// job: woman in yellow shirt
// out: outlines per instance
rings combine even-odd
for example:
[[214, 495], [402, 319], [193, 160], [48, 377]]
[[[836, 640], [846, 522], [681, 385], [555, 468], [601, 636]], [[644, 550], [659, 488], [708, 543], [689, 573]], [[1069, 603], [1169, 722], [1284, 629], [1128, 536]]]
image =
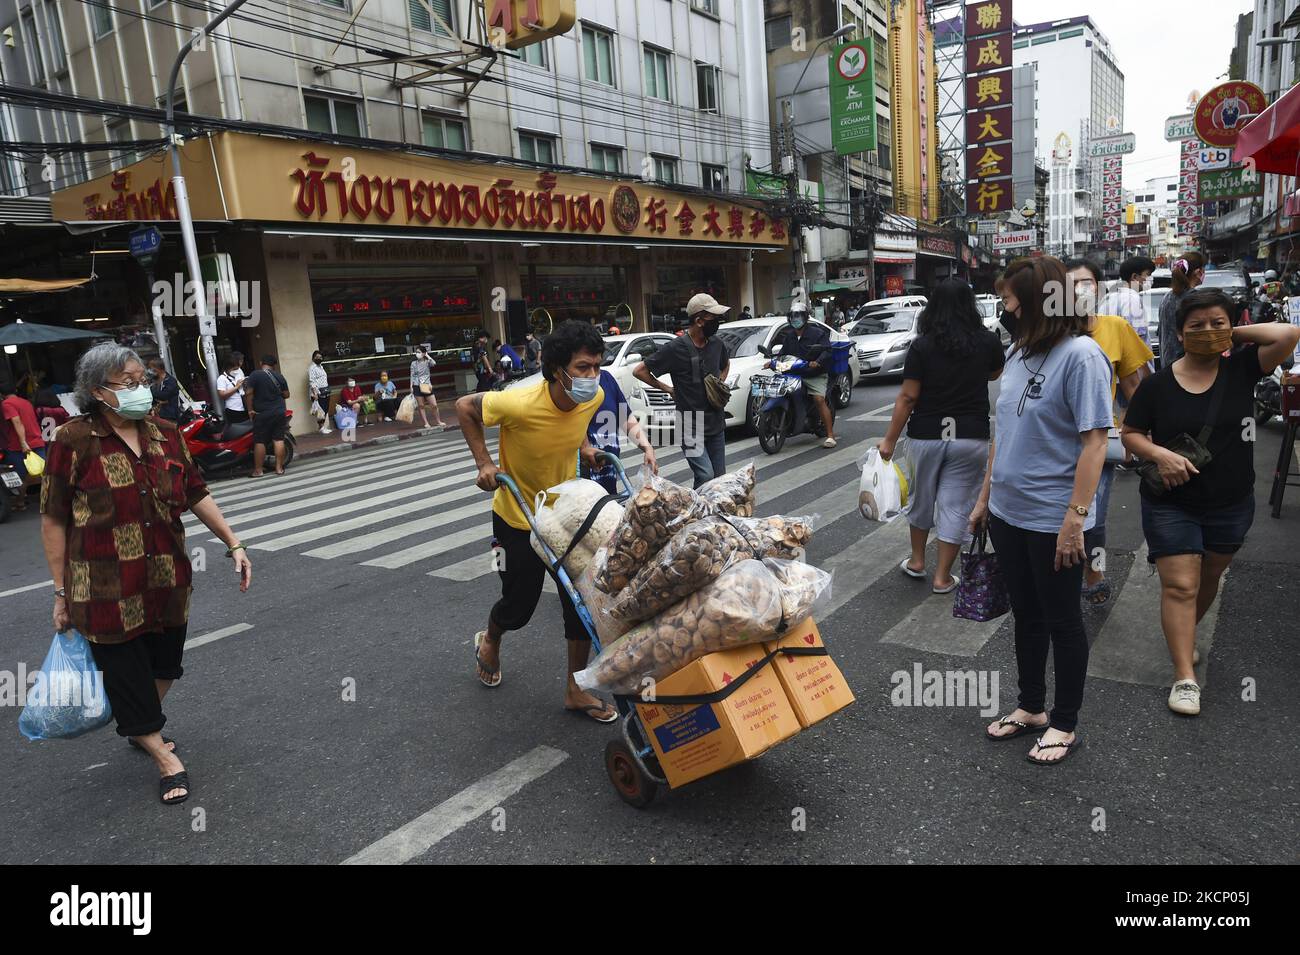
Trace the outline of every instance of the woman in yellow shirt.
[[[1096, 263], [1083, 257], [1066, 261], [1067, 277], [1072, 284], [1076, 308], [1089, 317], [1089, 333], [1107, 355], [1113, 368], [1111, 395], [1114, 403], [1117, 391], [1124, 397], [1124, 407], [1148, 371], [1148, 363], [1155, 357], [1129, 322], [1120, 316], [1095, 314], [1102, 290], [1102, 272]], [[1094, 606], [1104, 605], [1110, 599], [1111, 587], [1105, 576], [1106, 519], [1116, 466], [1124, 458], [1124, 451], [1118, 441], [1118, 428], [1123, 418], [1123, 408], [1116, 415], [1106, 462], [1103, 467], [1096, 494], [1094, 527], [1085, 533], [1085, 545], [1088, 556], [1082, 597]]]

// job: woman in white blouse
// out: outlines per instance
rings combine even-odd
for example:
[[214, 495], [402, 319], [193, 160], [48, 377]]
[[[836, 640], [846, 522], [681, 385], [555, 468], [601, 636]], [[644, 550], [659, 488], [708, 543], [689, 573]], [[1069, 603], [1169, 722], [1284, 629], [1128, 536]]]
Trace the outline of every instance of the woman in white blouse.
[[323, 357], [320, 351], [315, 351], [312, 356], [312, 361], [308, 369], [309, 397], [314, 400], [318, 401], [322, 410], [325, 414], [320, 430], [321, 434], [332, 434], [329, 424], [329, 385], [327, 373], [323, 367]]
[[247, 421], [249, 417], [244, 404], [243, 387], [245, 376], [242, 370], [243, 354], [234, 350], [227, 358], [223, 372], [218, 376], [217, 383], [218, 394], [222, 400], [227, 423]]

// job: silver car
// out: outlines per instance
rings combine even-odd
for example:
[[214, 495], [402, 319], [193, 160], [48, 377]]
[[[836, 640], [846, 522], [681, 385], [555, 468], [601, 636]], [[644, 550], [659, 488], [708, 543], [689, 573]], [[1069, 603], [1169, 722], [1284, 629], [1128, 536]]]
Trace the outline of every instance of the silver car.
[[861, 378], [900, 376], [911, 344], [916, 339], [918, 319], [922, 308], [904, 308], [891, 311], [877, 311], [859, 319], [845, 329], [845, 333], [853, 340], [857, 354]]

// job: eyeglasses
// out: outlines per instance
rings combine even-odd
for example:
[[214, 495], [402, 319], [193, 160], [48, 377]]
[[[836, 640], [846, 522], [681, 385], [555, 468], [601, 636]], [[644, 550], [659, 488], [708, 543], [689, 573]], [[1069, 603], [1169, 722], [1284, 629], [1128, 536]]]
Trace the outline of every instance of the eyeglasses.
[[106, 387], [110, 387], [114, 390], [122, 390], [137, 387], [145, 384], [145, 377], [142, 375], [127, 381], [121, 382], [108, 380], [104, 383]]

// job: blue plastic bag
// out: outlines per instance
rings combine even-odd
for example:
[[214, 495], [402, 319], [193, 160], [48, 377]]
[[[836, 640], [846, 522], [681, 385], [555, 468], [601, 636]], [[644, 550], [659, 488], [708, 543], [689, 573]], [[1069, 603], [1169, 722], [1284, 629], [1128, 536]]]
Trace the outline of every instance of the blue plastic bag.
[[340, 430], [346, 430], [357, 426], [358, 414], [349, 407], [341, 406], [336, 408], [335, 414], [336, 424]]
[[28, 740], [71, 739], [107, 725], [113, 717], [104, 686], [103, 675], [95, 663], [89, 642], [76, 630], [55, 634], [46, 657], [30, 688], [26, 692], [27, 701], [19, 719], [19, 730]]

